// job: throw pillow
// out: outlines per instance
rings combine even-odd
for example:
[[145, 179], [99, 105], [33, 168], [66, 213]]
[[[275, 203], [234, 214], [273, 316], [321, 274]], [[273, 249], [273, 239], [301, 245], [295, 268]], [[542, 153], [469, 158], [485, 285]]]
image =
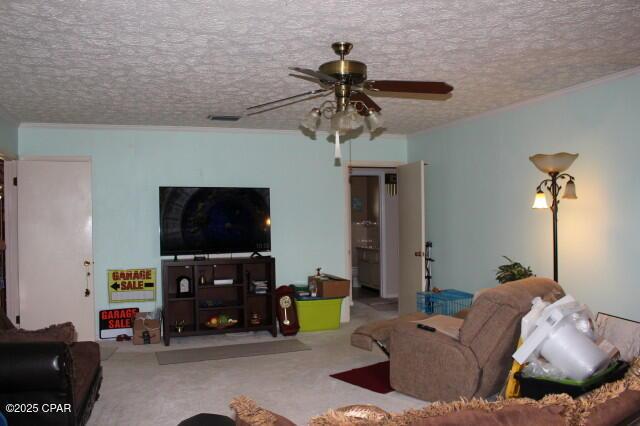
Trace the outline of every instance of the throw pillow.
[[581, 423], [590, 426], [610, 424], [626, 424], [628, 418], [637, 417], [640, 412], [640, 358], [635, 358], [632, 363], [624, 378], [615, 382], [607, 383], [579, 397], [576, 401], [577, 408], [576, 413]]
[[75, 328], [71, 322], [64, 323], [52, 325], [46, 328], [35, 330], [24, 330], [20, 329], [0, 330], [0, 343], [36, 342], [47, 342], [54, 341], [63, 342], [67, 344], [71, 344], [76, 341], [76, 333]]
[[244, 396], [240, 396], [233, 399], [229, 406], [235, 411], [236, 425], [241, 426], [295, 426], [295, 424], [288, 419], [282, 416], [260, 407], [252, 400]]

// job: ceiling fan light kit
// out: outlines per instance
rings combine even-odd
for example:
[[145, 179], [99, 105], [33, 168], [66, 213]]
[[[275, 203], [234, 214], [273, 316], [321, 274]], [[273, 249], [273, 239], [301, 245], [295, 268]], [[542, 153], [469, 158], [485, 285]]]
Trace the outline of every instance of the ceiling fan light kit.
[[368, 115], [365, 118], [366, 123], [369, 130], [372, 133], [382, 129], [384, 125], [384, 121], [382, 116], [380, 112], [370, 111]]
[[321, 111], [317, 108], [313, 108], [303, 119], [300, 123], [300, 126], [308, 130], [313, 133], [315, 133], [320, 123]]
[[[338, 164], [341, 156], [340, 144], [350, 132], [360, 131], [366, 124], [372, 139], [384, 130], [381, 109], [370, 97], [382, 92], [395, 93], [447, 94], [454, 90], [452, 86], [443, 82], [385, 80], [367, 80], [367, 66], [363, 62], [345, 59], [354, 46], [348, 42], [337, 42], [332, 44], [332, 48], [340, 59], [323, 63], [317, 70], [297, 67], [288, 68], [298, 73], [291, 76], [317, 83], [322, 88], [250, 107], [251, 115], [258, 114], [289, 105], [333, 93], [334, 99], [326, 100], [318, 107], [312, 108], [300, 122], [300, 128], [313, 136], [319, 127], [323, 118], [329, 121], [331, 134], [335, 137], [334, 156]], [[297, 99], [292, 102], [280, 103]]]

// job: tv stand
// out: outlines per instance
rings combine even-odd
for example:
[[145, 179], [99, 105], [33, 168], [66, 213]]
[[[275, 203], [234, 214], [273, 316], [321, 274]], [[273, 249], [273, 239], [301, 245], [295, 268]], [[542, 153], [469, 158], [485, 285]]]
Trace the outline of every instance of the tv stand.
[[[226, 333], [256, 331], [268, 331], [275, 337], [277, 333], [275, 294], [275, 260], [271, 255], [245, 258], [211, 258], [204, 260], [162, 260], [162, 286], [163, 290], [162, 327], [164, 344], [168, 346], [172, 337], [219, 334]], [[227, 328], [208, 328], [207, 321], [212, 317], [223, 315], [238, 322]], [[192, 292], [187, 296], [181, 298], [177, 290], [179, 281], [186, 278], [190, 281]], [[255, 282], [267, 286], [256, 292]], [[256, 324], [255, 316], [261, 320]]]

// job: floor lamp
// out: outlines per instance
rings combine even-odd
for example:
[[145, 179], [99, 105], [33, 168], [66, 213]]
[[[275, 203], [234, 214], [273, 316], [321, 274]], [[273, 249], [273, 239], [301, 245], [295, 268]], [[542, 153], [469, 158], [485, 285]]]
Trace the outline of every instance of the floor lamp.
[[[538, 154], [528, 157], [538, 169], [551, 177], [544, 180], [538, 185], [534, 202], [532, 207], [536, 209], [543, 209], [550, 208], [552, 213], [553, 229], [553, 256], [554, 280], [558, 283], [558, 232], [557, 228], [558, 210], [559, 201], [558, 197], [562, 188], [559, 184], [566, 180], [565, 190], [562, 199], [577, 199], [575, 183], [574, 177], [564, 172], [569, 168], [579, 155], [564, 152], [554, 154]], [[545, 189], [551, 196], [552, 201], [551, 206], [547, 204]]]

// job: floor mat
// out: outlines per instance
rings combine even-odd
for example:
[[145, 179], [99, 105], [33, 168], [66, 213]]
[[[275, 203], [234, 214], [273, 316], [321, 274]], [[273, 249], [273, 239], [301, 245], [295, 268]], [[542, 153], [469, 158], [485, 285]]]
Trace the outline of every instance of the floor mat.
[[390, 384], [390, 361], [385, 361], [379, 363], [334, 374], [331, 377], [378, 393], [385, 394], [393, 391]]
[[162, 365], [195, 362], [210, 360], [217, 360], [230, 358], [258, 356], [299, 351], [311, 350], [311, 348], [303, 343], [296, 339], [289, 339], [267, 342], [219, 346], [177, 350], [161, 351], [155, 353], [158, 363]]

